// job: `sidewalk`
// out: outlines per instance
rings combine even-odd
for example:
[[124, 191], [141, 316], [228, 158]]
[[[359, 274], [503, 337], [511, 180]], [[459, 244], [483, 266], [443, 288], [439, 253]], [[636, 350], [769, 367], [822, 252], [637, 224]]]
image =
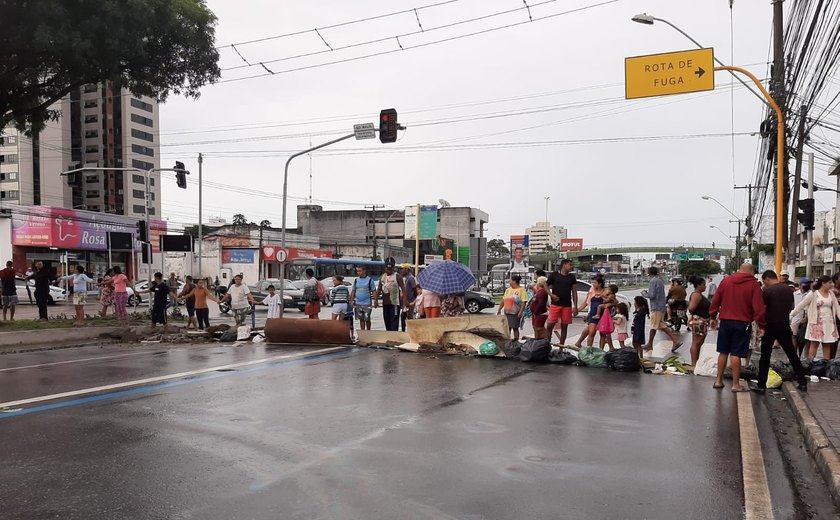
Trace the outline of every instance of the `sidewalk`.
[[799, 392], [793, 383], [784, 383], [783, 392], [787, 397], [804, 437], [806, 446], [826, 482], [835, 504], [840, 508], [840, 403], [840, 381], [822, 381], [809, 384], [807, 392]]

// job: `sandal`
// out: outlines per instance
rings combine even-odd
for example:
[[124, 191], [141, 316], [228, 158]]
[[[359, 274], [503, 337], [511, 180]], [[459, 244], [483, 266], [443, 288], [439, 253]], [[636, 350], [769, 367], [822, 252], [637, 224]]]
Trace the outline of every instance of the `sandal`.
[[683, 342], [679, 342], [679, 343], [674, 344], [671, 350], [672, 353], [676, 352], [677, 350], [683, 346]]
[[723, 384], [714, 383], [713, 386], [714, 389], [723, 389], [725, 385]]

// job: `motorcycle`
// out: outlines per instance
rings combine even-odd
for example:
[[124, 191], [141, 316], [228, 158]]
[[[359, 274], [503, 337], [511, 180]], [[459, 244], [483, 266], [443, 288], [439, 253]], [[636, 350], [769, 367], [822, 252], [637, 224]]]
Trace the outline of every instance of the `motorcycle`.
[[[223, 314], [227, 314], [229, 313], [231, 309], [230, 304], [226, 302], [223, 302], [219, 304], [219, 311]], [[246, 315], [249, 315], [253, 313], [254, 307], [252, 306], [246, 310]]]
[[671, 313], [671, 319], [669, 322], [670, 327], [679, 333], [683, 325], [688, 327], [688, 313], [687, 309], [688, 305], [686, 301], [675, 301], [670, 303]]

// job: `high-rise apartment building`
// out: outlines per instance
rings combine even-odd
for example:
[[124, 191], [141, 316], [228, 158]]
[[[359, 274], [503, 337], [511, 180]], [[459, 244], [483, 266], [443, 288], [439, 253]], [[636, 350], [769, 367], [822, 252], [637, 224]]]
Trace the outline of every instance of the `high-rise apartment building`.
[[534, 226], [526, 229], [526, 233], [529, 237], [529, 252], [533, 254], [538, 254], [544, 252], [549, 245], [554, 249], [558, 251], [561, 239], [568, 238], [568, 232], [566, 228], [561, 226], [551, 226], [549, 222], [537, 222]]
[[[69, 178], [60, 176], [61, 172], [82, 166], [149, 169], [160, 167], [159, 128], [158, 105], [154, 99], [133, 96], [126, 90], [114, 90], [108, 83], [86, 85], [72, 92], [54, 106], [62, 113], [57, 121], [49, 122], [42, 132], [30, 138], [10, 128], [4, 129], [0, 141], [0, 205], [11, 204], [63, 207], [138, 217], [145, 215], [145, 177], [141, 172], [91, 171]], [[160, 174], [153, 174], [150, 179], [150, 216], [160, 218]]]

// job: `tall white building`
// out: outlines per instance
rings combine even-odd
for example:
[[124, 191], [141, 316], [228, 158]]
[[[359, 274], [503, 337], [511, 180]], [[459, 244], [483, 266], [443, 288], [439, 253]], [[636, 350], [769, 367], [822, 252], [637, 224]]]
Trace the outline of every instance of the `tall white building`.
[[[61, 117], [56, 121], [49, 122], [44, 130], [35, 136], [28, 137], [11, 128], [3, 129], [0, 135], [0, 206], [11, 204], [63, 207], [138, 217], [144, 216], [145, 180], [141, 173], [114, 171], [92, 171], [71, 177], [61, 177], [61, 172], [82, 166], [149, 169], [160, 167], [158, 104], [153, 99], [133, 96], [127, 90], [115, 91], [107, 84], [89, 84], [73, 92], [52, 107], [61, 111]], [[151, 202], [150, 217], [160, 219], [160, 174], [152, 174], [150, 181]]]
[[532, 254], [538, 254], [544, 252], [549, 245], [556, 250], [559, 249], [560, 241], [565, 238], [568, 238], [568, 232], [566, 228], [561, 226], [551, 226], [550, 222], [537, 222], [534, 226], [526, 229], [526, 233], [529, 237], [529, 252]]

